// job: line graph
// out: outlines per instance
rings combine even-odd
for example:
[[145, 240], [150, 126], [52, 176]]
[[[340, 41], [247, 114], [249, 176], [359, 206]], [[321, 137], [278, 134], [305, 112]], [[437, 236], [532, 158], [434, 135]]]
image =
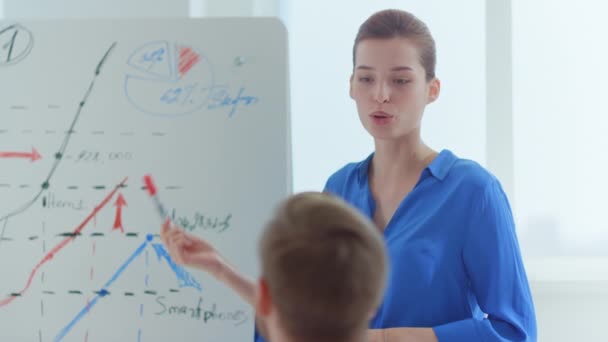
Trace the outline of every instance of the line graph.
[[[58, 332], [53, 341], [59, 342], [63, 340], [71, 331], [101, 300], [109, 295], [111, 286], [123, 275], [132, 263], [136, 259], [145, 252], [145, 256], [146, 268], [149, 264], [148, 257], [148, 250], [153, 250], [159, 262], [164, 262], [170, 269], [176, 278], [177, 288], [192, 288], [201, 293], [202, 287], [198, 281], [188, 272], [182, 267], [174, 263], [170, 257], [169, 254], [162, 244], [152, 242], [155, 238], [155, 234], [147, 234], [145, 239], [131, 255], [127, 258], [125, 262], [118, 266], [116, 270], [110, 278], [105, 282], [91, 299], [87, 299], [86, 305], [78, 312], [70, 322]], [[38, 263], [31, 272], [23, 289], [0, 301], [0, 309], [25, 295], [38, 271], [47, 263], [51, 262], [67, 245], [81, 235], [83, 231], [94, 217], [110, 203], [120, 189], [125, 186], [128, 179], [124, 178], [121, 182], [116, 185], [86, 217], [78, 226], [74, 229], [59, 243], [52, 248]], [[137, 332], [138, 336], [138, 341], [141, 341], [142, 331], [140, 327]], [[80, 294], [83, 292], [76, 290], [72, 290], [68, 293]], [[143, 312], [143, 304], [140, 304], [140, 316]], [[41, 314], [44, 310], [43, 307], [44, 303], [41, 300]], [[147, 291], [144, 293], [156, 294], [156, 291]], [[87, 329], [85, 340], [88, 340], [89, 333]], [[148, 276], [146, 273], [146, 287], [148, 282]], [[42, 337], [42, 331], [38, 332]], [[173, 290], [170, 292], [177, 292], [177, 290]]]
[[0, 308], [9, 304], [17, 298], [23, 295], [30, 287], [33, 279], [37, 272], [44, 264], [48, 262], [70, 242], [74, 240], [77, 235], [81, 233], [81, 232], [96, 214], [109, 203], [111, 199], [114, 195], [127, 180], [127, 177], [117, 185], [85, 219], [72, 231], [73, 235], [64, 239], [58, 244], [48, 253], [40, 261], [31, 272], [24, 288], [15, 295], [13, 295], [0, 301]]
[[[179, 287], [191, 287], [197, 289], [199, 292], [202, 291], [201, 285], [182, 267], [175, 264], [170, 258], [167, 252], [162, 245], [157, 243], [151, 245], [151, 241], [155, 238], [152, 234], [148, 234], [145, 241], [132, 253], [124, 263], [119, 266], [117, 270], [103, 286], [96, 296], [86, 304], [76, 315], [57, 335], [53, 341], [57, 342], [61, 341], [80, 320], [103, 298], [109, 294], [108, 290], [113, 283], [119, 278], [132, 263], [137, 258], [145, 251], [146, 247], [152, 246], [160, 259], [166, 260], [178, 279]], [[140, 337], [141, 330], [137, 333]]]
[[[0, 22], [0, 99], [0, 319], [0, 341], [23, 342], [152, 342], [171, 341], [177, 336], [188, 341], [241, 341], [251, 334], [254, 313], [249, 304], [203, 270], [184, 267], [175, 263], [160, 239], [160, 224], [140, 179], [147, 172], [155, 175], [163, 186], [171, 219], [186, 231], [209, 241], [238, 267], [253, 277], [258, 269], [254, 243], [263, 225], [266, 214], [288, 191], [287, 117], [289, 113], [285, 97], [288, 92], [284, 53], [265, 53], [284, 48], [282, 27], [270, 23], [207, 21], [152, 20], [135, 22], [126, 20], [34, 22], [10, 27]], [[279, 46], [263, 41], [252, 41], [245, 36], [257, 31], [280, 42]], [[28, 51], [29, 38], [36, 44]]]
[[49, 188], [51, 179], [59, 166], [67, 149], [75, 127], [81, 115], [82, 110], [93, 90], [96, 80], [100, 73], [110, 54], [117, 44], [115, 41], [106, 51], [95, 68], [94, 75], [82, 99], [79, 104], [76, 112], [56, 154], [55, 155], [55, 160], [52, 165], [51, 168], [37, 193], [33, 197], [33, 198], [20, 206], [16, 209], [4, 215], [0, 215], [0, 223], [4, 223], [0, 235], [0, 246], [1, 246], [7, 225], [9, 219], [26, 211], [35, 203], [42, 194], [45, 191]]
[[[83, 233], [92, 223], [96, 226], [97, 216], [115, 199], [116, 212], [112, 230], [118, 230], [124, 234], [122, 218], [122, 208], [127, 205], [122, 193], [118, 191], [127, 187], [127, 176], [122, 181], [115, 185], [74, 229], [58, 234], [62, 239], [47, 252], [46, 247], [46, 239], [42, 240], [43, 255], [28, 274], [21, 290], [12, 292], [0, 300], [0, 310], [5, 310], [18, 300], [26, 298], [35, 277], [41, 273], [41, 284], [45, 284], [45, 275], [43, 269], [54, 261], [58, 255], [65, 251], [67, 246]], [[42, 195], [50, 188], [52, 180], [63, 161], [73, 158], [66, 153], [82, 115], [104, 65], [116, 45], [115, 41], [106, 51], [95, 67], [93, 76], [71, 120], [58, 149], [54, 154], [50, 168], [35, 194], [11, 211], [0, 215], [0, 244], [4, 241], [13, 241], [13, 238], [5, 238], [5, 233], [10, 226], [9, 221], [16, 218], [29, 211], [42, 196], [42, 206], [46, 207], [52, 203], [52, 197]], [[87, 299], [86, 304], [59, 332], [55, 337], [54, 341], [60, 341], [86, 316], [101, 299], [110, 295], [109, 289], [139, 256], [145, 251], [147, 265], [149, 250], [156, 253], [158, 261], [163, 263], [176, 275], [176, 288], [190, 287], [200, 292], [202, 288], [199, 282], [185, 270], [173, 262], [161, 244], [153, 243], [154, 234], [147, 234], [145, 240], [127, 259], [100, 288], [91, 299]], [[0, 160], [23, 159], [33, 162], [43, 158], [33, 146], [31, 152], [6, 150], [0, 152]], [[88, 155], [79, 155], [78, 161], [96, 161], [96, 152], [87, 151]], [[107, 157], [116, 159], [120, 157], [125, 160], [126, 153], [110, 152]], [[76, 289], [67, 290], [67, 295], [82, 295], [83, 291]], [[44, 299], [40, 298], [40, 316], [44, 317], [45, 306]], [[34, 134], [34, 129], [22, 129], [19, 133], [23, 135]], [[44, 290], [43, 295], [56, 295], [56, 291]], [[104, 135], [102, 130], [94, 130], [91, 135]], [[165, 132], [153, 132], [152, 136], [166, 136]], [[43, 340], [43, 329], [38, 329], [39, 341]], [[38, 235], [32, 235], [27, 239], [32, 242], [38, 239]], [[92, 190], [105, 190], [107, 186], [95, 186]], [[101, 232], [94, 232], [91, 236], [98, 237], [106, 235]], [[125, 237], [137, 237], [138, 233], [129, 232]], [[91, 265], [89, 277], [92, 282], [94, 269]], [[141, 341], [142, 331], [141, 326], [138, 330], [138, 341]], [[145, 295], [156, 294], [156, 291], [144, 290]], [[86, 328], [85, 341], [89, 340], [89, 329]], [[125, 292], [125, 296], [135, 296], [134, 292]], [[92, 250], [94, 256], [96, 244], [93, 240]], [[143, 302], [140, 306], [140, 315], [143, 315]], [[145, 284], [147, 288], [149, 275], [146, 274]], [[79, 186], [67, 186], [73, 190], [77, 190]], [[46, 129], [45, 134], [58, 132]], [[18, 106], [24, 110], [28, 110], [28, 106]], [[3, 129], [2, 134], [8, 134], [9, 130]], [[4, 184], [4, 188], [13, 187], [9, 184]], [[31, 188], [23, 185], [19, 189]], [[133, 137], [135, 133], [130, 133], [128, 137]], [[171, 289], [172, 294], [179, 290]], [[45, 231], [43, 222], [43, 237]], [[173, 188], [180, 189], [179, 185]], [[187, 64], [184, 68], [192, 66]], [[4, 332], [0, 332], [1, 338]]]

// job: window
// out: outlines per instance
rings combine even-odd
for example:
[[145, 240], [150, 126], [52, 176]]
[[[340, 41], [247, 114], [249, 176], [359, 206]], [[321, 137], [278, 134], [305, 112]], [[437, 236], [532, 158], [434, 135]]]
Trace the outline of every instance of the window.
[[513, 89], [515, 210], [522, 239], [530, 256], [608, 256], [608, 222], [605, 218], [607, 201], [605, 195], [608, 190], [608, 133], [608, 107], [605, 80], [608, 76], [608, 47], [604, 43], [608, 25], [602, 16], [608, 9], [608, 4], [591, 0], [577, 2], [561, 0], [548, 2], [547, 1], [513, 1]]

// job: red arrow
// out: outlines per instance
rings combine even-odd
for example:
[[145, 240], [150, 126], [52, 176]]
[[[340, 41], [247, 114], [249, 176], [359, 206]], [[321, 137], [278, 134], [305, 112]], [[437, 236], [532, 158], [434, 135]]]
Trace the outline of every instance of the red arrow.
[[122, 223], [122, 207], [127, 205], [127, 203], [121, 193], [119, 193], [118, 197], [114, 205], [117, 207], [116, 212], [115, 220], [114, 222], [113, 229], [111, 230], [119, 229], [123, 233], [125, 232], [124, 231]]
[[[49, 262], [69, 243], [75, 239], [75, 237], [71, 236], [65, 238], [48, 253], [44, 257], [34, 268], [30, 273], [25, 286], [21, 291], [17, 292], [22, 297], [30, 287], [35, 276], [38, 271], [45, 263]], [[73, 232], [74, 236], [83, 231], [88, 223], [98, 212], [104, 208], [120, 187], [126, 183], [127, 179], [126, 177], [116, 188], [105, 197], [101, 203], [94, 207], [94, 209], [87, 217]], [[4, 299], [0, 300], [0, 308], [9, 304], [17, 298], [17, 296], [11, 296]]]
[[41, 159], [41, 155], [38, 153], [36, 149], [32, 147], [32, 151], [30, 153], [24, 152], [0, 152], [0, 158], [29, 158], [33, 162], [39, 159]]

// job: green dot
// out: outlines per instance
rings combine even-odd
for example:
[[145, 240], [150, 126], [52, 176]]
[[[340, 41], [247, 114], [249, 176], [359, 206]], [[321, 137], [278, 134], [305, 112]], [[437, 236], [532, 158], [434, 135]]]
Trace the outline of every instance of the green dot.
[[55, 155], [56, 160], [57, 159], [61, 159], [62, 158], [62, 154], [59, 152], [58, 151]]
[[44, 182], [42, 185], [42, 189], [47, 189], [49, 188], [49, 184], [48, 182]]

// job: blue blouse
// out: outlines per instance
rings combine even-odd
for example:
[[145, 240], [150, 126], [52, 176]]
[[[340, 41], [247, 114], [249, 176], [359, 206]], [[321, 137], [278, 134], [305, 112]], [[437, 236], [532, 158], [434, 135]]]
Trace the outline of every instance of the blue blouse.
[[[370, 328], [419, 327], [432, 327], [440, 342], [481, 341], [536, 341], [536, 323], [533, 303], [516, 235], [512, 213], [505, 194], [496, 178], [477, 163], [456, 157], [451, 151], [443, 150], [422, 173], [414, 189], [405, 197], [388, 223], [384, 231], [390, 262], [389, 280], [383, 303], [370, 323]], [[368, 170], [373, 154], [361, 162], [348, 164], [330, 177], [325, 190], [339, 196], [371, 218], [376, 207], [369, 186]], [[255, 340], [259, 342], [265, 341], [256, 333]]]

